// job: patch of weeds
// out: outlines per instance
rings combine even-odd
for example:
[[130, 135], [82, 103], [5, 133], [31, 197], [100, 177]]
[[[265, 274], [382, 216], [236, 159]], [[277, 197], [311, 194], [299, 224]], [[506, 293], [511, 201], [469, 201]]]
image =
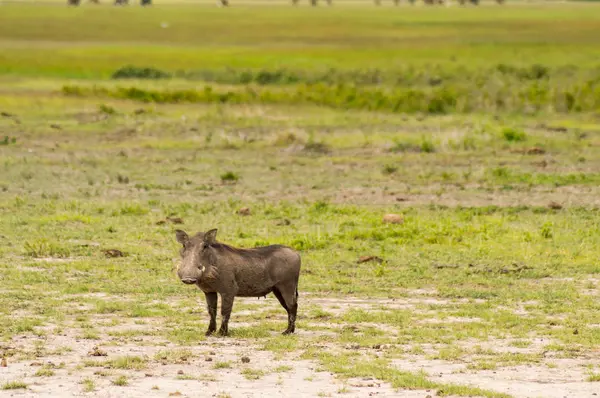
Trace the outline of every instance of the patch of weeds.
[[553, 237], [553, 230], [552, 228], [553, 226], [551, 222], [547, 222], [543, 224], [540, 230], [540, 234], [542, 238], [547, 239], [549, 239]]
[[95, 311], [99, 314], [111, 314], [124, 311], [127, 309], [127, 304], [123, 302], [111, 300], [107, 301], [101, 300], [103, 301], [97, 301]]
[[85, 367], [101, 367], [105, 366], [106, 362], [104, 361], [95, 360], [87, 359], [88, 360], [84, 360], [83, 365]]
[[507, 128], [502, 129], [501, 133], [503, 138], [507, 141], [510, 142], [522, 142], [526, 140], [527, 136], [525, 132], [521, 130], [519, 130], [512, 128], [507, 127]]
[[171, 78], [171, 74], [169, 73], [153, 67], [141, 67], [130, 65], [128, 65], [120, 68], [112, 74], [112, 79], [167, 79]]
[[424, 389], [437, 389], [437, 395], [481, 396], [493, 398], [507, 398], [510, 396], [505, 394], [473, 387], [450, 384], [442, 384], [429, 380], [424, 372], [413, 373], [399, 370], [390, 365], [389, 361], [381, 359], [357, 361], [355, 356], [351, 355], [334, 355], [330, 353], [322, 352], [319, 355], [320, 362], [327, 370], [337, 374], [345, 378], [366, 377], [372, 377], [390, 383], [393, 388]]
[[426, 153], [433, 153], [436, 151], [434, 143], [429, 139], [425, 138], [423, 138], [420, 145], [420, 151]]
[[120, 215], [132, 215], [137, 216], [146, 215], [149, 211], [147, 208], [143, 207], [138, 204], [127, 204], [129, 205], [125, 205], [120, 208]]
[[265, 338], [270, 336], [270, 332], [263, 327], [242, 327], [236, 328], [231, 330], [231, 335], [237, 338], [245, 338], [243, 339], [252, 338]]
[[444, 348], [440, 349], [437, 355], [433, 356], [433, 359], [438, 359], [448, 361], [454, 361], [459, 360], [464, 353], [464, 351], [459, 347], [446, 347], [448, 348]]
[[399, 139], [395, 139], [393, 145], [390, 149], [391, 152], [396, 152], [394, 153], [401, 152], [420, 152], [422, 147], [413, 143], [412, 143], [400, 141]]
[[0, 142], [0, 145], [9, 145], [9, 143], [15, 144], [16, 142], [16, 138], [14, 137], [5, 136]]
[[25, 242], [24, 246], [25, 254], [28, 256], [36, 258], [50, 257], [55, 258], [68, 258], [71, 254], [69, 249], [58, 244], [54, 242], [49, 241], [46, 239], [37, 239], [39, 240]]
[[249, 380], [257, 380], [261, 378], [265, 374], [262, 370], [249, 368], [244, 368], [241, 372], [244, 377]]
[[600, 373], [590, 373], [587, 379], [588, 382], [600, 382]]
[[233, 183], [239, 181], [240, 177], [239, 175], [231, 171], [227, 171], [220, 176], [221, 181], [224, 182], [231, 182]]
[[179, 325], [178, 327], [168, 328], [166, 331], [166, 338], [173, 342], [186, 345], [193, 344], [206, 339], [204, 332], [205, 330], [197, 325]]
[[27, 389], [27, 384], [23, 381], [17, 380], [15, 381], [9, 381], [3, 384], [1, 388], [3, 389], [1, 390], [10, 390], [23, 389]]
[[100, 104], [98, 108], [101, 113], [108, 115], [113, 115], [117, 113], [116, 109], [113, 107], [109, 105], [104, 104]]
[[86, 392], [91, 392], [95, 390], [95, 384], [94, 380], [88, 377], [83, 379], [82, 379], [80, 383], [81, 384], [83, 385], [83, 391]]
[[113, 369], [121, 369], [136, 370], [140, 370], [145, 368], [147, 364], [147, 360], [143, 358], [136, 356], [123, 356], [107, 361], [106, 365]]
[[177, 380], [196, 380], [197, 378], [192, 375], [182, 374], [178, 374], [176, 377]]
[[327, 154], [331, 152], [331, 148], [326, 144], [323, 142], [316, 141], [311, 138], [304, 146], [304, 151], [316, 154]]
[[215, 397], [218, 398], [232, 398], [232, 396], [230, 394], [222, 392], [221, 392]]
[[525, 340], [515, 340], [510, 343], [510, 346], [520, 348], [526, 348], [532, 345], [531, 341]]
[[467, 366], [467, 369], [474, 370], [496, 370], [498, 367], [498, 363], [487, 360], [481, 360], [483, 361], [478, 361], [474, 363], [472, 363]]
[[82, 339], [91, 340], [98, 340], [101, 338], [100, 337], [97, 331], [90, 329], [86, 329], [83, 333], [81, 337]]
[[228, 361], [219, 361], [215, 363], [213, 367], [215, 369], [231, 369], [232, 367], [231, 363]]
[[202, 374], [197, 377], [198, 380], [201, 381], [215, 382], [219, 380], [213, 375], [209, 374]]
[[395, 173], [398, 169], [398, 167], [391, 165], [385, 165], [382, 170], [383, 174], [390, 175]]
[[126, 386], [130, 383], [129, 382], [126, 376], [122, 375], [113, 380], [112, 383], [113, 385], [120, 386]]
[[179, 364], [187, 362], [189, 359], [194, 357], [193, 353], [188, 349], [176, 349], [174, 350], [162, 350], [156, 353], [154, 357], [155, 360], [164, 362], [168, 363]]
[[47, 367], [42, 367], [38, 369], [34, 375], [34, 376], [39, 377], [50, 377], [54, 375], [55, 373], [51, 368]]
[[263, 345], [263, 349], [273, 352], [277, 354], [282, 354], [293, 351], [297, 348], [298, 340], [296, 336], [286, 336], [278, 335], [280, 336], [275, 336], [266, 341]]
[[281, 365], [272, 370], [275, 373], [280, 373], [292, 371], [293, 369], [291, 366], [287, 365]]

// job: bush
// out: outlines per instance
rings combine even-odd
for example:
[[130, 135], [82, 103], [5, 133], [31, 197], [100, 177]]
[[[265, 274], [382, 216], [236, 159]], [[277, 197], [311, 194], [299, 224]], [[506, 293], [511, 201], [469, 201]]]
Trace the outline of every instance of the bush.
[[222, 182], [236, 182], [241, 178], [236, 173], [229, 171], [227, 172], [226, 172], [220, 176]]
[[502, 135], [506, 141], [513, 142], [521, 142], [526, 140], [526, 133], [523, 131], [512, 128], [504, 128], [502, 131]]
[[166, 79], [171, 78], [171, 74], [152, 67], [138, 67], [129, 65], [121, 68], [114, 72], [112, 76], [113, 79]]

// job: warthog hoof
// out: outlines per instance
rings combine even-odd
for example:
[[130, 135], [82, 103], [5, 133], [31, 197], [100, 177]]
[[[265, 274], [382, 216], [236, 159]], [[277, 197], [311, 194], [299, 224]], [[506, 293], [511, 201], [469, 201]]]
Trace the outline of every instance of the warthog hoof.
[[228, 330], [226, 329], [224, 329], [220, 328], [218, 334], [221, 336], [228, 336]]
[[288, 335], [294, 333], [294, 330], [292, 329], [287, 329], [281, 334], [284, 335]]
[[209, 336], [213, 334], [214, 333], [216, 329], [212, 328], [210, 328], [206, 331], [205, 336]]

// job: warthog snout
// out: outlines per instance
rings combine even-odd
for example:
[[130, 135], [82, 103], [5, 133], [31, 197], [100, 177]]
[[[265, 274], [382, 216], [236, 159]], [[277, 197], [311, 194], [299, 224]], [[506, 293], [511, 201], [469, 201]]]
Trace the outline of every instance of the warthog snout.
[[188, 284], [195, 284], [197, 281], [197, 279], [191, 278], [183, 278], [181, 279], [183, 283]]

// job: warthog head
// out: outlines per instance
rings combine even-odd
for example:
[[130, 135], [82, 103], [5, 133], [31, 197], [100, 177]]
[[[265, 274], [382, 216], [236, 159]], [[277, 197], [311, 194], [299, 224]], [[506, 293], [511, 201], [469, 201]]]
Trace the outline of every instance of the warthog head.
[[205, 233], [200, 232], [190, 238], [187, 233], [181, 230], [176, 230], [176, 239], [183, 246], [180, 252], [182, 258], [182, 262], [177, 272], [179, 277], [183, 283], [190, 284], [195, 284], [202, 277], [205, 272], [214, 262], [214, 251], [210, 250], [210, 246], [216, 243], [216, 237], [217, 229], [212, 229]]

